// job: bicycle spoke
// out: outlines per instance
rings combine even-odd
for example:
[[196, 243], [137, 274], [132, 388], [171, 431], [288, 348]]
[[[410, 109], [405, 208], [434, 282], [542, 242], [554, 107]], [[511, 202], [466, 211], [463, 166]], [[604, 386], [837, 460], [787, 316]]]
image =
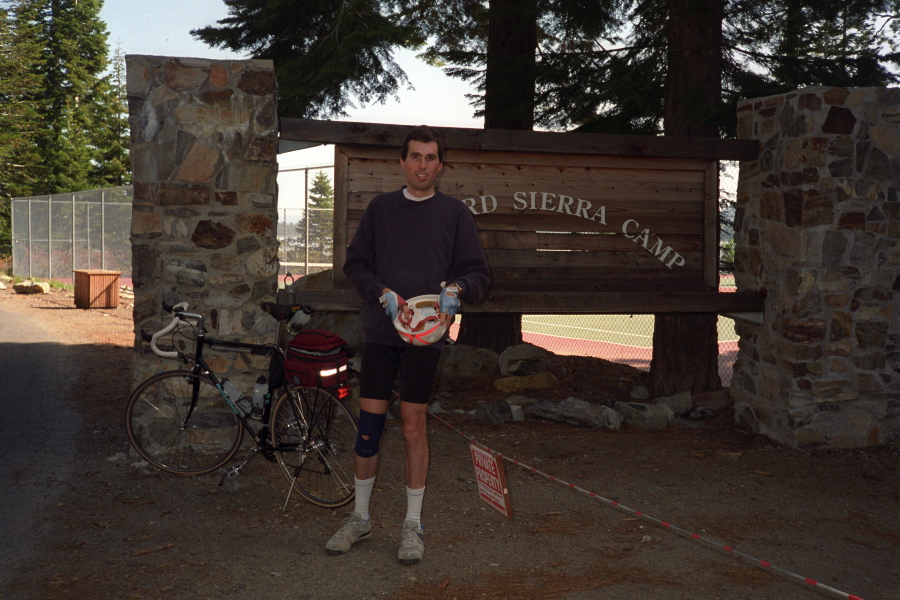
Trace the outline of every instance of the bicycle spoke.
[[297, 491], [312, 502], [323, 506], [336, 507], [347, 503], [353, 498], [353, 465], [354, 459], [352, 450], [356, 435], [355, 419], [345, 406], [325, 390], [318, 388], [296, 387], [281, 396], [273, 413], [272, 439], [280, 465], [287, 478], [292, 481]]
[[208, 378], [195, 376], [187, 372], [166, 372], [154, 376], [139, 385], [130, 399], [126, 413], [126, 428], [131, 442], [139, 454], [152, 465], [167, 471], [180, 474], [199, 474], [211, 471], [225, 464], [237, 450], [242, 436], [242, 428], [216, 388]]

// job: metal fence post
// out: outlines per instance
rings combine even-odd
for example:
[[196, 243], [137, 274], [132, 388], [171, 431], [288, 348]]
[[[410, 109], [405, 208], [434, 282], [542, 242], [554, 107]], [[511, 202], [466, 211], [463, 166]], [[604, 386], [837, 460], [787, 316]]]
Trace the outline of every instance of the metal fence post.
[[[105, 224], [106, 220], [105, 201], [105, 190], [101, 190], [100, 202], [101, 206], [101, 269], [106, 270], [105, 256], [106, 252], [105, 239]], [[89, 224], [88, 226], [88, 239], [90, 236]]]
[[71, 199], [72, 206], [71, 215], [71, 245], [70, 249], [71, 255], [71, 269], [73, 273], [76, 268], [76, 253], [75, 249], [76, 245], [76, 194], [73, 192]]
[[310, 226], [309, 203], [309, 185], [308, 180], [309, 170], [308, 168], [304, 170], [304, 207], [305, 229], [305, 237], [304, 241], [305, 257], [304, 274], [309, 275], [309, 234]]
[[47, 252], [48, 274], [48, 278], [52, 279], [53, 275], [52, 268], [53, 264], [52, 255], [52, 237], [53, 239], [52, 231], [52, 196], [48, 196], [47, 199], [48, 226], [47, 241]]
[[33, 240], [32, 223], [32, 200], [30, 197], [28, 200], [28, 246], [29, 250], [28, 255], [28, 269], [29, 279], [33, 278], [32, 271], [32, 264], [33, 248], [32, 244]]
[[16, 254], [14, 251], [16, 235], [16, 203], [14, 199], [10, 199], [10, 245], [9, 250], [11, 259], [9, 275], [15, 271], [16, 261]]

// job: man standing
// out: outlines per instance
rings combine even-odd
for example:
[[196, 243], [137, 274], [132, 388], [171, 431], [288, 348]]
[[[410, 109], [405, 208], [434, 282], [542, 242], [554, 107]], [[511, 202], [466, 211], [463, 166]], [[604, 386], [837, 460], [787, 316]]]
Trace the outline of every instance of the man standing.
[[458, 310], [460, 298], [471, 304], [481, 301], [489, 284], [489, 269], [472, 215], [462, 202], [434, 189], [443, 165], [444, 145], [439, 133], [425, 125], [410, 129], [402, 146], [400, 163], [408, 184], [400, 190], [375, 196], [366, 209], [347, 251], [344, 273], [365, 302], [360, 312], [365, 339], [360, 380], [360, 413], [355, 454], [355, 504], [353, 514], [326, 544], [327, 553], [340, 555], [371, 534], [369, 503], [378, 467], [378, 450], [395, 381], [399, 381], [400, 411], [406, 455], [407, 510], [398, 557], [403, 564], [417, 564], [424, 554], [424, 529], [420, 521], [429, 457], [426, 425], [427, 407], [444, 340], [425, 346], [410, 345], [399, 336], [392, 322], [409, 297], [440, 293], [440, 319], [449, 326]]

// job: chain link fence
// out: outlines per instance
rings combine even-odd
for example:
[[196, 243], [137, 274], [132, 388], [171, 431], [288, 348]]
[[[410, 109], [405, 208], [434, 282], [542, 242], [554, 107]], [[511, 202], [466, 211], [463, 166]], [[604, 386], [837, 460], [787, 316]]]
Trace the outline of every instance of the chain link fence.
[[331, 268], [333, 261], [333, 235], [334, 211], [330, 208], [286, 209], [279, 209], [278, 237], [280, 244], [280, 279], [284, 279], [289, 274], [294, 278], [319, 272]]
[[120, 271], [123, 277], [131, 277], [131, 254], [130, 231], [133, 191], [130, 186], [119, 187], [44, 196], [13, 198], [11, 202], [12, 232], [12, 271], [14, 276], [29, 278], [42, 278], [70, 282], [74, 270], [107, 270]]
[[302, 190], [302, 198], [279, 196], [279, 206], [278, 239], [280, 243], [280, 278], [282, 282], [288, 275], [295, 278], [331, 269], [333, 261], [333, 230], [334, 224], [333, 165], [279, 169], [279, 189], [284, 190], [289, 188]]

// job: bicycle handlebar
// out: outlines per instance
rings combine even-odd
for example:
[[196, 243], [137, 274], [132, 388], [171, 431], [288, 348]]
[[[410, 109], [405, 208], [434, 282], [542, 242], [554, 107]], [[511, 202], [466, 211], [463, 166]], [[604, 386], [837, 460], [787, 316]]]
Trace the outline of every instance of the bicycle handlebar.
[[[151, 335], [141, 330], [142, 339], [149, 341], [152, 351], [157, 355], [164, 358], [184, 359], [184, 354], [176, 350], [168, 351], [160, 349], [157, 343], [160, 338], [183, 326], [191, 326], [190, 321], [197, 322], [202, 330], [203, 316], [199, 314], [186, 312], [189, 306], [188, 302], [180, 302], [172, 306], [163, 301], [162, 306], [165, 312], [174, 313], [172, 321], [162, 329]], [[315, 310], [310, 306], [299, 304], [278, 304], [270, 302], [265, 302], [260, 305], [261, 309], [280, 321], [286, 321], [293, 318], [295, 314], [300, 313], [306, 317], [306, 321], [301, 321], [300, 326], [308, 322], [308, 316]]]
[[184, 321], [190, 319], [198, 321], [202, 321], [202, 315], [185, 312], [189, 306], [187, 302], [181, 302], [171, 307], [164, 304], [164, 308], [169, 312], [173, 312], [174, 314], [172, 321], [162, 329], [151, 335], [150, 342], [150, 346], [154, 353], [163, 358], [172, 358], [179, 359], [183, 357], [182, 353], [176, 350], [172, 351], [166, 351], [159, 348], [156, 342], [162, 337], [180, 327], [190, 325]]

